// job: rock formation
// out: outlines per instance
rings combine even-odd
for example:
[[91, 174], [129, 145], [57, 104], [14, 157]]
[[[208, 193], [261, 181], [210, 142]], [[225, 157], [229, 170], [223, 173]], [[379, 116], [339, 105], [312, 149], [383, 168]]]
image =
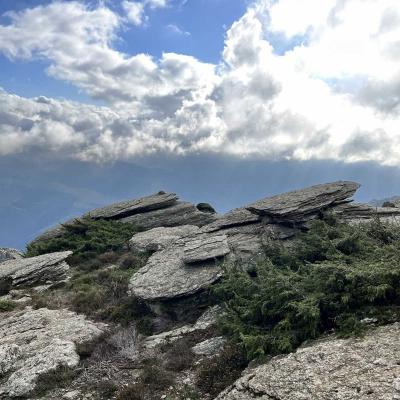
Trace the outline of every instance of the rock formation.
[[273, 221], [280, 222], [301, 222], [306, 220], [330, 206], [341, 203], [353, 195], [360, 186], [359, 184], [353, 182], [343, 181], [339, 181], [333, 183], [316, 185], [305, 189], [289, 192], [258, 201], [245, 207], [250, 211], [260, 215], [264, 215], [270, 217]]
[[73, 252], [69, 251], [52, 253], [30, 258], [24, 258], [6, 261], [1, 263], [0, 272], [0, 295], [5, 294], [11, 289], [41, 285], [52, 284], [65, 279], [69, 267], [65, 260]]
[[153, 252], [165, 249], [167, 247], [179, 239], [192, 235], [198, 232], [199, 228], [193, 225], [181, 225], [183, 226], [171, 227], [164, 227], [154, 228], [147, 231], [135, 234], [129, 242], [129, 246], [131, 250], [139, 252]]
[[166, 193], [161, 191], [155, 194], [141, 198], [122, 202], [93, 210], [82, 216], [58, 225], [48, 230], [35, 239], [34, 242], [55, 238], [61, 236], [65, 231], [64, 226], [82, 218], [118, 220], [125, 223], [131, 223], [141, 230], [146, 230], [158, 227], [174, 227], [184, 225], [194, 225], [199, 227], [212, 222], [216, 219], [216, 216], [208, 211], [201, 211], [191, 203], [178, 201], [178, 196], [173, 193]]
[[400, 331], [400, 323], [381, 327], [368, 333], [365, 338], [355, 339], [327, 339], [299, 349], [294, 353], [284, 356], [278, 356], [265, 364], [250, 371], [241, 378], [230, 388], [218, 396], [216, 400], [250, 400], [254, 399], [273, 400], [279, 399], [290, 400], [359, 400], [372, 399], [387, 400], [400, 398], [400, 343], [399, 339]]
[[99, 337], [106, 330], [106, 325], [98, 323], [93, 323], [87, 320], [83, 316], [64, 310], [49, 310], [44, 308], [37, 310], [26, 310], [0, 320], [0, 376], [6, 375], [5, 381], [0, 381], [0, 397], [11, 398], [25, 396], [34, 390], [39, 377], [60, 367], [75, 367], [80, 360], [75, 346], [92, 341]]
[[16, 259], [21, 259], [22, 257], [21, 253], [19, 253], [16, 249], [8, 248], [0, 248], [0, 263], [4, 262], [4, 261]]

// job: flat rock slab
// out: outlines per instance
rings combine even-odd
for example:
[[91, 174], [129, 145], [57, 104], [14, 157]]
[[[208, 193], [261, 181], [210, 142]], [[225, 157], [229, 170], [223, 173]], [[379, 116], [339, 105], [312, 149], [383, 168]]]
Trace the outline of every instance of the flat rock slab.
[[244, 208], [238, 208], [218, 217], [215, 221], [207, 225], [202, 228], [202, 232], [212, 232], [224, 229], [235, 227], [239, 227], [245, 225], [258, 223], [261, 219], [259, 215], [255, 214]]
[[21, 259], [22, 257], [21, 253], [17, 250], [12, 248], [0, 248], [0, 263], [4, 262], [5, 261], [17, 259]]
[[342, 340], [332, 339], [316, 343], [308, 347], [301, 348], [289, 355], [276, 357], [266, 364], [256, 368], [240, 379], [231, 387], [217, 397], [218, 400], [251, 400], [255, 398], [265, 400], [283, 399], [288, 400], [364, 400], [368, 399], [391, 400], [400, 398], [400, 325], [397, 323], [373, 330], [363, 338]]
[[183, 252], [183, 261], [188, 264], [197, 263], [209, 260], [214, 260], [222, 257], [228, 254], [230, 251], [228, 244], [227, 236], [224, 234], [202, 234], [200, 235], [195, 235], [185, 240]]
[[355, 222], [359, 221], [361, 222], [364, 220], [369, 221], [377, 217], [385, 221], [390, 222], [391, 218], [395, 222], [399, 221], [400, 215], [400, 209], [393, 207], [374, 207], [367, 204], [357, 203], [348, 203], [346, 204], [340, 204], [332, 208], [332, 212], [340, 219], [346, 222]]
[[180, 239], [194, 234], [199, 231], [199, 227], [192, 225], [182, 225], [184, 226], [172, 227], [160, 227], [151, 229], [147, 231], [135, 234], [129, 242], [129, 246], [131, 250], [141, 252], [152, 252], [161, 250]]
[[308, 217], [336, 203], [342, 202], [352, 196], [360, 186], [358, 183], [347, 181], [339, 181], [337, 182], [317, 185], [304, 189], [290, 192], [278, 195], [258, 201], [245, 207], [250, 211], [256, 214], [271, 217], [274, 221], [279, 222], [291, 221], [294, 222], [307, 220]]
[[102, 335], [106, 328], [105, 324], [96, 323], [86, 320], [84, 316], [65, 310], [49, 310], [44, 308], [36, 310], [28, 309], [0, 320], [0, 378], [5, 377], [0, 380], [0, 397], [13, 398], [27, 395], [34, 390], [39, 377], [62, 366], [71, 368], [77, 366], [79, 362], [79, 358], [75, 345], [92, 341]]
[[157, 252], [150, 257], [146, 265], [140, 269], [132, 276], [129, 286], [129, 290], [131, 294], [147, 301], [164, 300], [191, 295], [201, 290], [206, 288], [221, 277], [223, 270], [213, 262], [191, 265], [186, 264], [183, 260], [184, 252], [184, 240], [161, 251]]
[[0, 267], [0, 294], [6, 294], [10, 289], [53, 283], [64, 280], [69, 267], [65, 260], [73, 252], [69, 251], [59, 252], [46, 254], [36, 257], [16, 259], [3, 262]]
[[199, 211], [193, 204], [186, 202], [179, 202], [174, 205], [169, 207], [144, 213], [134, 215], [121, 219], [121, 222], [131, 223], [141, 229], [146, 230], [158, 227], [172, 227], [184, 225], [189, 225], [202, 226], [215, 221], [217, 215]]
[[227, 340], [226, 338], [222, 336], [217, 336], [219, 337], [214, 337], [206, 340], [197, 344], [193, 347], [192, 348], [193, 353], [198, 355], [207, 356], [214, 356], [221, 352], [226, 344]]
[[155, 194], [137, 199], [130, 200], [117, 203], [90, 211], [86, 216], [95, 219], [121, 219], [121, 218], [136, 214], [143, 213], [154, 210], [165, 208], [175, 204], [178, 198], [176, 194], [160, 192]]

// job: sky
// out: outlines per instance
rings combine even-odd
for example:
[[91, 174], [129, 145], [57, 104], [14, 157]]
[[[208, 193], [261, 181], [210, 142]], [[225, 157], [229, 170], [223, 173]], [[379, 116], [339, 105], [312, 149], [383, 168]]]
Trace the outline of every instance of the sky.
[[[157, 184], [182, 190], [191, 201], [214, 199], [221, 210], [241, 205], [253, 195], [269, 194], [311, 183], [319, 183], [336, 177], [359, 178], [367, 188], [362, 198], [400, 194], [399, 171], [400, 161], [400, 2], [396, 0], [121, 0], [86, 1], [0, 0], [0, 171], [1, 206], [9, 221], [19, 221], [11, 238], [9, 222], [0, 227], [0, 244], [21, 246], [39, 231], [68, 215], [112, 200], [146, 194]], [[207, 171], [208, 177], [200, 188], [196, 168]], [[42, 210], [55, 209], [47, 219], [37, 217], [39, 204]], [[259, 191], [248, 189], [248, 182], [253, 180]], [[76, 173], [84, 177], [77, 188]], [[98, 175], [99, 170], [107, 177], [105, 184]], [[236, 182], [232, 172], [242, 171]], [[175, 176], [181, 176], [182, 181], [178, 186]], [[123, 176], [130, 176], [130, 182], [123, 182]], [[24, 228], [29, 214], [29, 228]]]

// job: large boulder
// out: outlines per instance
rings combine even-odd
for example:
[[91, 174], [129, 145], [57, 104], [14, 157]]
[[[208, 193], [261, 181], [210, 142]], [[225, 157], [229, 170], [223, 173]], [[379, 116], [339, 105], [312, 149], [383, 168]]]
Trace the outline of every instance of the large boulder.
[[150, 257], [146, 265], [137, 271], [132, 277], [130, 281], [129, 288], [130, 293], [144, 300], [153, 301], [166, 300], [194, 294], [206, 288], [221, 277], [222, 269], [213, 261], [194, 264], [185, 264], [184, 257], [185, 240], [180, 240], [163, 250], [155, 253]]
[[358, 183], [346, 181], [339, 181], [331, 183], [317, 185], [304, 189], [290, 192], [278, 195], [258, 201], [246, 207], [249, 211], [259, 215], [268, 217], [277, 222], [299, 222], [306, 221], [330, 206], [343, 202], [352, 196], [360, 186]]
[[101, 336], [106, 328], [105, 324], [96, 323], [86, 320], [84, 316], [65, 310], [49, 310], [44, 308], [36, 310], [28, 309], [0, 320], [0, 398], [10, 398], [26, 396], [34, 390], [39, 377], [45, 374], [56, 370], [60, 367], [76, 367], [80, 360], [76, 346], [80, 344], [86, 344]]
[[10, 248], [0, 248], [0, 263], [4, 262], [5, 261], [17, 259], [21, 259], [22, 257], [21, 253], [18, 250]]
[[129, 248], [134, 251], [141, 252], [152, 252], [164, 249], [179, 239], [195, 234], [199, 231], [199, 227], [192, 225], [182, 225], [184, 226], [170, 227], [160, 227], [151, 229], [147, 231], [135, 234], [129, 242]]
[[73, 252], [69, 251], [50, 253], [35, 257], [10, 260], [1, 263], [0, 270], [0, 295], [5, 294], [11, 289], [17, 288], [30, 287], [38, 285], [53, 284], [62, 280], [66, 279], [69, 267], [65, 260]]
[[276, 357], [267, 363], [250, 371], [224, 392], [218, 396], [216, 400], [251, 400], [255, 398], [265, 400], [274, 400], [278, 399], [291, 400], [364, 400], [368, 399], [391, 400], [400, 398], [400, 323], [384, 326], [370, 332], [363, 338], [341, 339], [330, 339], [321, 341], [306, 347], [301, 348], [289, 355]]

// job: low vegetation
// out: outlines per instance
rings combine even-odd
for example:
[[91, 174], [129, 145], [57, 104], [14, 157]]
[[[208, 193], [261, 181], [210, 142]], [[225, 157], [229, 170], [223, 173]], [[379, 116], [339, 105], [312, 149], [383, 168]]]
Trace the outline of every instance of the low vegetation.
[[29, 257], [37, 256], [43, 254], [60, 251], [71, 250], [75, 253], [68, 260], [71, 265], [80, 265], [95, 260], [99, 263], [99, 256], [112, 252], [117, 252], [122, 250], [128, 241], [137, 230], [132, 224], [124, 224], [118, 221], [106, 220], [92, 220], [87, 218], [83, 218], [64, 225], [65, 232], [62, 236], [55, 238], [37, 241], [28, 245], [26, 255]]
[[16, 302], [9, 300], [0, 300], [0, 313], [5, 312], [11, 311], [17, 308], [18, 304]]
[[322, 334], [334, 331], [343, 336], [362, 333], [368, 318], [382, 324], [399, 319], [400, 310], [400, 227], [383, 225], [378, 219], [371, 223], [355, 226], [338, 223], [329, 215], [323, 220], [315, 221], [308, 232], [301, 235], [295, 245], [287, 248], [280, 244], [272, 242], [265, 247], [265, 257], [250, 270], [244, 271], [238, 266], [226, 266], [225, 277], [215, 289], [216, 297], [226, 305], [226, 312], [220, 322], [221, 329], [245, 349], [248, 359], [292, 351], [304, 341], [315, 338]]

